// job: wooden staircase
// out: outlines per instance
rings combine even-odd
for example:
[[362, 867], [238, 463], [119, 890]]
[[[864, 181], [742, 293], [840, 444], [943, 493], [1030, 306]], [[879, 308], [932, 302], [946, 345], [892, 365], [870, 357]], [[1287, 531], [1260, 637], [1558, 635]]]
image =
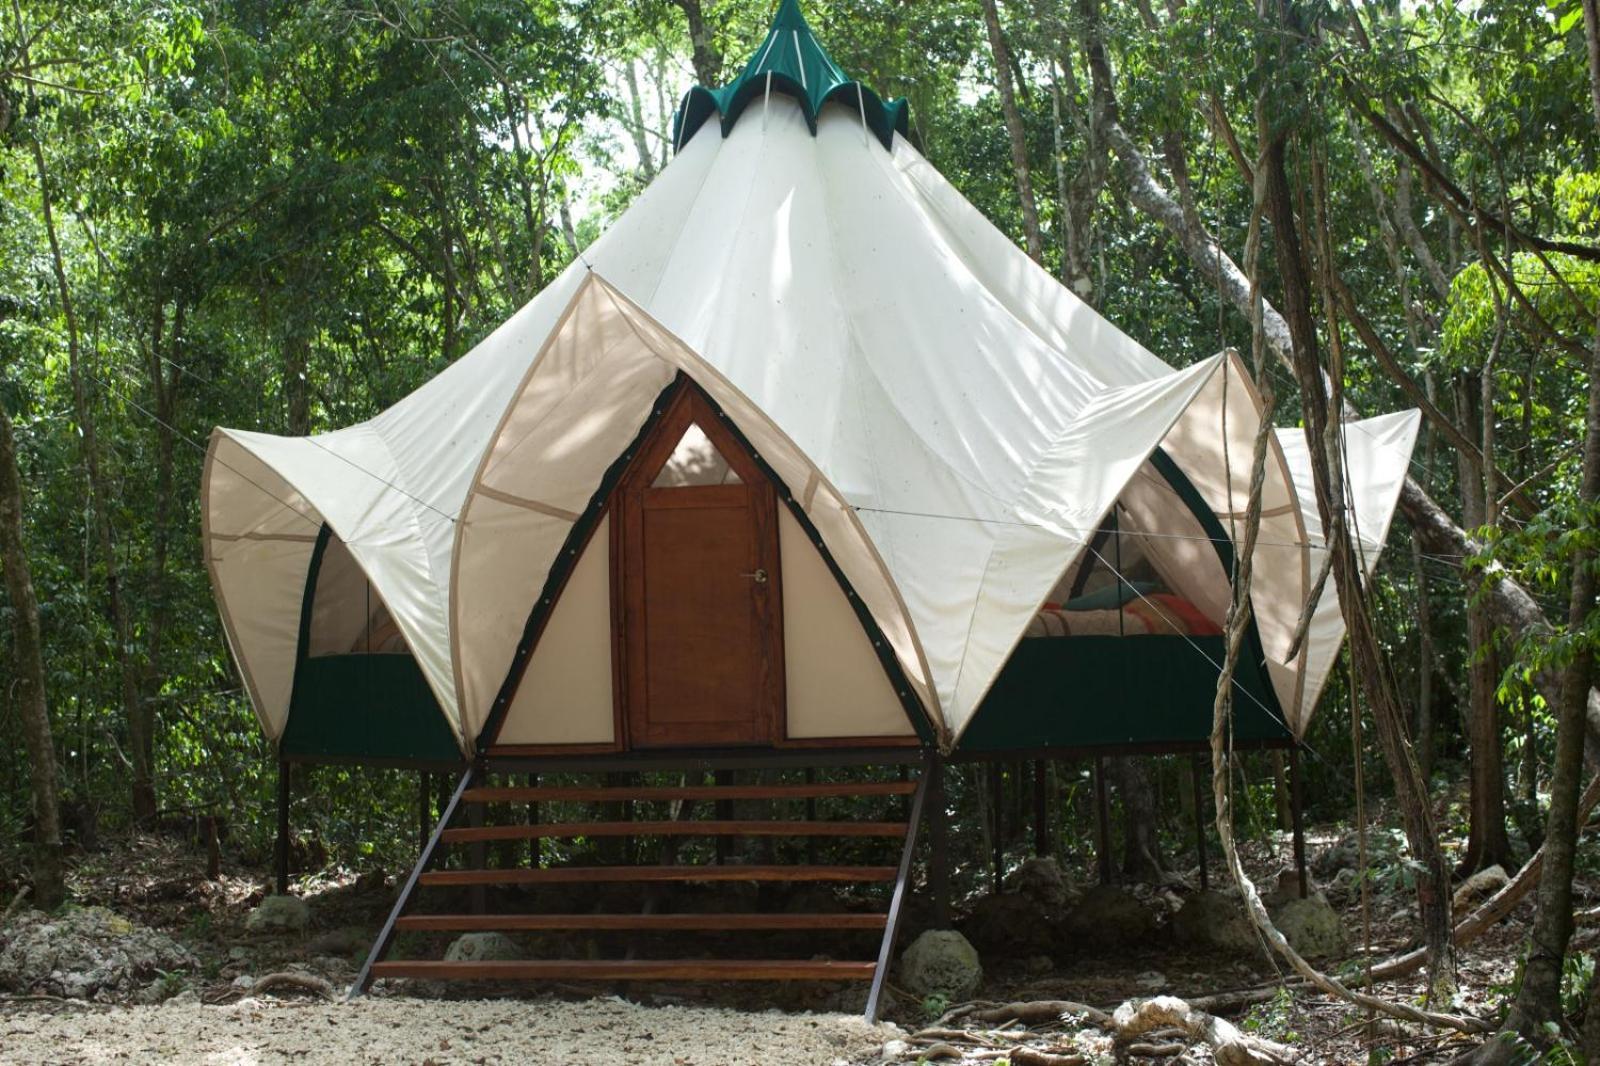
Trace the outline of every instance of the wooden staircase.
[[[591, 771], [594, 783], [569, 784], [578, 774], [554, 771], [527, 785], [494, 783], [499, 774], [481, 764], [465, 771], [349, 994], [360, 995], [378, 978], [529, 981], [870, 981], [865, 1013], [875, 1020], [904, 895], [926, 788], [926, 774], [901, 766], [898, 779], [884, 779], [883, 768], [856, 764], [836, 774], [852, 780], [817, 781], [809, 768], [804, 781], [732, 780], [730, 771], [716, 770], [716, 783], [705, 783], [706, 761], [701, 759], [687, 771], [652, 770], [649, 777], [679, 782], [639, 784], [637, 771]], [[562, 958], [491, 961], [388, 958], [396, 936], [486, 932], [513, 934], [580, 934], [590, 937], [587, 954], [600, 954], [595, 941], [604, 941], [618, 958]], [[880, 900], [879, 910], [826, 913], [769, 911], [721, 898], [750, 883], [855, 886]], [[875, 959], [700, 957], [729, 949], [730, 939], [756, 939], [765, 955], [785, 936], [811, 950], [811, 933], [878, 933]], [[818, 817], [819, 803], [870, 800], [879, 811], [869, 820]], [[757, 862], [729, 862], [729, 844], [741, 838], [766, 838]], [[830, 838], [860, 862], [830, 865], [817, 862], [817, 843]], [[555, 913], [544, 913], [535, 905], [542, 891], [568, 897]], [[735, 800], [766, 817], [731, 817]], [[576, 906], [571, 886], [593, 887]], [[758, 769], [752, 775], [769, 779], [780, 770]], [[679, 856], [698, 837], [697, 854]], [[672, 957], [640, 958], [666, 948]], [[778, 862], [779, 853], [800, 861]]]

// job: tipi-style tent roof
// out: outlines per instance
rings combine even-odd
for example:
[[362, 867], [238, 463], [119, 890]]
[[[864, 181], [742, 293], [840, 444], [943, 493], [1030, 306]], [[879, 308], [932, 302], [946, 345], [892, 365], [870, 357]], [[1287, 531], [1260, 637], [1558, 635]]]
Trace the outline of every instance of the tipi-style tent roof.
[[[330, 528], [387, 609], [464, 751], [477, 743], [562, 540], [558, 534], [593, 505], [600, 477], [642, 425], [664, 380], [681, 368], [711, 394], [783, 479], [885, 643], [907, 701], [947, 745], [957, 741], [1041, 604], [1158, 446], [1223, 524], [1243, 508], [1258, 412], [1248, 376], [1230, 352], [1175, 371], [1082, 303], [994, 228], [902, 137], [885, 137], [856, 99], [815, 95], [811, 66], [799, 88], [773, 77], [773, 95], [740, 121], [739, 87], [765, 81], [786, 30], [801, 54], [825, 58], [786, 1], [764, 49], [722, 98], [721, 128], [693, 127], [694, 94], [679, 115], [686, 132], [678, 157], [580, 260], [458, 362], [381, 415], [352, 428], [300, 439], [219, 428], [207, 459], [204, 507], [207, 557], [231, 645], [266, 733], [279, 738], [289, 715], [307, 569], [322, 527]], [[1312, 543], [1283, 446], [1275, 446], [1268, 469], [1254, 600], [1262, 650], [1290, 731], [1302, 735], [1320, 683], [1305, 667], [1343, 636], [1321, 625], [1297, 660], [1284, 662], [1312, 573]], [[1351, 484], [1386, 519], [1394, 504], [1368, 485], [1389, 483], [1410, 455], [1397, 443]], [[542, 524], [539, 545], [507, 571], [496, 537], [525, 537]]]

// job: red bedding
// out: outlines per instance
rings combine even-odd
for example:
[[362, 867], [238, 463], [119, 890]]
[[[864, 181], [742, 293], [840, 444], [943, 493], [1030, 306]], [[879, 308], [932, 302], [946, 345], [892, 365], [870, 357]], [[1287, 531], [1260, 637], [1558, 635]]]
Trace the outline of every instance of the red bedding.
[[1150, 593], [1128, 601], [1121, 610], [1064, 610], [1059, 605], [1048, 604], [1035, 616], [1024, 635], [1028, 637], [1063, 637], [1089, 635], [1135, 636], [1140, 635], [1215, 635], [1221, 632], [1220, 626], [1208, 619], [1190, 600], [1168, 593]]

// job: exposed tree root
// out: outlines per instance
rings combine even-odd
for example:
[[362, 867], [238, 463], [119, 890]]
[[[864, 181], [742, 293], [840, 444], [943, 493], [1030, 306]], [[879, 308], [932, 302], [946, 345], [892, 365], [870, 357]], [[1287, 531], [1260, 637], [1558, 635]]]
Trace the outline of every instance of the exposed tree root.
[[1179, 1028], [1192, 1040], [1205, 1043], [1212, 1048], [1215, 1061], [1222, 1066], [1276, 1066], [1294, 1061], [1293, 1052], [1289, 1047], [1246, 1034], [1225, 1020], [1195, 1009], [1185, 1001], [1172, 996], [1160, 996], [1149, 999], [1127, 1002], [1118, 1008], [1111, 1020], [1118, 1043], [1130, 1043], [1136, 1038], [1156, 1030], [1171, 1027]]
[[18, 911], [31, 892], [31, 886], [23, 885], [18, 891], [6, 908], [3, 914], [0, 914], [0, 928], [4, 928]]
[[310, 974], [290, 972], [274, 972], [261, 977], [246, 990], [230, 986], [203, 997], [203, 1002], [212, 1005], [229, 1002], [247, 996], [255, 996], [282, 989], [291, 989], [313, 993], [319, 998], [331, 1001], [334, 997], [334, 990], [331, 984], [323, 978]]

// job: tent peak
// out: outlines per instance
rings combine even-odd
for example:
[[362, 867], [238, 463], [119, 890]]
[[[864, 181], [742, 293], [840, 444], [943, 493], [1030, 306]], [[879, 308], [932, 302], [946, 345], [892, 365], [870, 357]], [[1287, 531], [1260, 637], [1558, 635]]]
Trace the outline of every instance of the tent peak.
[[886, 100], [857, 80], [849, 79], [807, 24], [798, 0], [780, 0], [768, 31], [737, 77], [722, 87], [695, 86], [685, 96], [674, 116], [673, 131], [674, 145], [680, 149], [714, 113], [719, 116], [722, 134], [726, 138], [750, 101], [774, 91], [789, 95], [798, 101], [812, 135], [816, 135], [818, 114], [827, 102], [836, 101], [856, 112], [885, 148], [890, 148], [895, 132], [906, 135], [909, 129], [908, 106], [903, 98]]

